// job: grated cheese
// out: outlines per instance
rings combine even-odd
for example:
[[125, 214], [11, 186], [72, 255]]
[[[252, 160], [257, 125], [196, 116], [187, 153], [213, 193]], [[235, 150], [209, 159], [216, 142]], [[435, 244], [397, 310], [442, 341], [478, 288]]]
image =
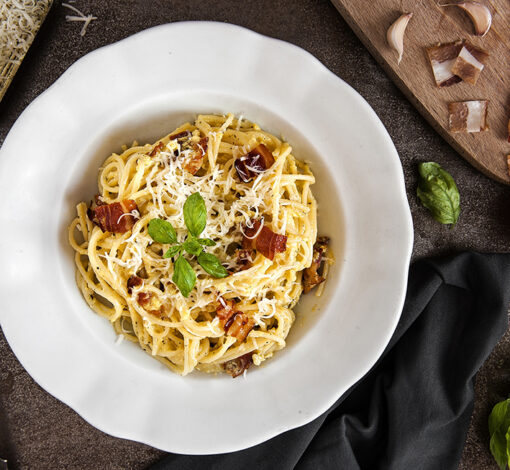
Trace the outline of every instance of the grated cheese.
[[87, 28], [91, 21], [96, 20], [98, 18], [91, 15], [86, 15], [84, 14], [74, 6], [67, 3], [62, 3], [62, 6], [71, 10], [75, 12], [79, 16], [69, 15], [66, 16], [66, 21], [71, 22], [83, 22], [84, 24], [79, 35], [83, 37], [86, 33]]
[[18, 67], [26, 54], [31, 44], [51, 5], [52, 0], [1, 0], [0, 6], [0, 89], [4, 84], [10, 78], [8, 73], [11, 66]]

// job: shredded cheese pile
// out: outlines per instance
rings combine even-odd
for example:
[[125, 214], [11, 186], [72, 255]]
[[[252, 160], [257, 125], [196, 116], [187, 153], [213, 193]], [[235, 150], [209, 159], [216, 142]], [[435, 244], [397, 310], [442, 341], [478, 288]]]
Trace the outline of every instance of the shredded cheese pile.
[[52, 3], [52, 0], [1, 0], [0, 5], [0, 87], [1, 89], [9, 78], [10, 79], [8, 72], [12, 67], [18, 67], [26, 54]]

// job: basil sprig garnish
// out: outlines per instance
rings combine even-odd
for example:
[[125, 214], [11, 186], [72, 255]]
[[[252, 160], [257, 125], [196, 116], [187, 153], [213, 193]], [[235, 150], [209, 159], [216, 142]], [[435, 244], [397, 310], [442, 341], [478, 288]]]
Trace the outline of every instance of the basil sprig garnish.
[[489, 417], [488, 421], [490, 437], [490, 450], [498, 465], [502, 470], [506, 469], [509, 464], [510, 466], [510, 398], [508, 398], [495, 405]]
[[417, 194], [421, 202], [432, 214], [437, 221], [443, 224], [451, 224], [452, 228], [458, 220], [460, 212], [460, 195], [456, 184], [451, 175], [438, 164], [434, 162], [425, 162], [419, 164], [419, 178]]
[[160, 219], [152, 219], [148, 225], [148, 232], [153, 240], [162, 244], [171, 244], [170, 248], [163, 254], [163, 258], [173, 258], [178, 255], [174, 263], [174, 273], [172, 279], [184, 297], [188, 297], [196, 282], [196, 275], [189, 261], [183, 256], [183, 252], [196, 257], [198, 262], [207, 273], [216, 278], [222, 278], [228, 276], [228, 272], [222, 265], [219, 259], [213, 254], [204, 252], [204, 246], [216, 246], [216, 241], [206, 238], [197, 238], [205, 230], [207, 214], [205, 203], [198, 191], [188, 197], [183, 207], [184, 220], [189, 233], [183, 244], [178, 242], [175, 229], [168, 221]]

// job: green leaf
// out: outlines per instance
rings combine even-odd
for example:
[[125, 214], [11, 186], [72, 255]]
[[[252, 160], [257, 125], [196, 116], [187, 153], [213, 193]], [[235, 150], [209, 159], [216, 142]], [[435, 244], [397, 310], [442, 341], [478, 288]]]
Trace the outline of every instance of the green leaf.
[[419, 163], [419, 173], [420, 177], [418, 185], [417, 194], [422, 203], [432, 214], [437, 221], [444, 224], [450, 224], [454, 225], [458, 220], [460, 212], [460, 197], [458, 189], [455, 182], [450, 174], [441, 168], [439, 164], [432, 162]]
[[216, 242], [214, 240], [206, 238], [200, 238], [196, 241], [202, 245], [207, 246], [215, 246], [216, 244]]
[[164, 244], [175, 243], [177, 242], [177, 238], [175, 230], [172, 225], [168, 222], [164, 220], [160, 219], [151, 219], [148, 225], [148, 232], [151, 237], [157, 242]]
[[163, 258], [171, 258], [180, 253], [182, 249], [182, 245], [178, 244], [180, 245], [175, 245], [171, 247], [164, 253]]
[[192, 255], [196, 255], [197, 256], [201, 253], [203, 249], [200, 243], [195, 239], [188, 239], [182, 245], [185, 251]]
[[205, 230], [207, 213], [205, 203], [201, 195], [197, 192], [188, 197], [183, 207], [184, 221], [191, 235], [197, 237]]
[[198, 257], [198, 262], [206, 272], [216, 278], [223, 278], [229, 276], [228, 272], [222, 265], [219, 259], [215, 255], [208, 253], [202, 252]]
[[174, 264], [174, 272], [172, 280], [177, 286], [184, 297], [188, 297], [196, 282], [196, 275], [188, 261], [181, 255], [177, 259]]
[[509, 461], [509, 454], [508, 450], [509, 446], [510, 414], [510, 398], [495, 405], [489, 417], [488, 421], [490, 437], [490, 450], [498, 465], [502, 470], [506, 468]]

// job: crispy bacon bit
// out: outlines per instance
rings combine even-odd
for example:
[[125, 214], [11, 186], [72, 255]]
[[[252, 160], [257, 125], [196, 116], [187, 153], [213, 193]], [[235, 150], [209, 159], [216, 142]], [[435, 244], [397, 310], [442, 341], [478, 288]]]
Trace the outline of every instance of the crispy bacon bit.
[[225, 332], [229, 335], [235, 337], [238, 341], [242, 342], [255, 325], [255, 321], [245, 314], [237, 309], [237, 303], [233, 300], [225, 300], [220, 296], [218, 299], [219, 304], [216, 309], [217, 317]]
[[238, 271], [242, 271], [251, 268], [255, 255], [254, 250], [248, 249], [240, 249], [236, 251], [237, 258], [236, 260], [238, 268]]
[[229, 320], [225, 326], [225, 330], [228, 335], [236, 338], [240, 342], [244, 341], [247, 336], [252, 329], [255, 325], [255, 321], [243, 312], [239, 311]]
[[510, 176], [510, 154], [506, 156], [507, 160], [507, 162], [508, 172]]
[[449, 103], [449, 125], [450, 131], [455, 133], [460, 132], [478, 132], [487, 130], [487, 126], [486, 121], [488, 104], [488, 100], [482, 100], [476, 101], [455, 102]]
[[156, 316], [160, 316], [164, 314], [166, 310], [165, 307], [158, 298], [153, 296], [152, 292], [139, 292], [137, 295], [137, 303], [141, 306], [149, 313]]
[[432, 68], [436, 84], [439, 87], [443, 87], [452, 85], [461, 81], [461, 78], [455, 75], [451, 70], [463, 46], [463, 41], [459, 41], [452, 43], [440, 44], [426, 49]]
[[264, 144], [260, 144], [247, 154], [235, 160], [234, 165], [240, 180], [246, 183], [250, 181], [254, 177], [270, 168], [275, 162], [273, 155]]
[[178, 140], [191, 137], [191, 132], [189, 131], [183, 131], [169, 136], [169, 141]]
[[134, 287], [137, 287], [143, 285], [143, 279], [137, 276], [138, 275], [133, 275], [131, 276], [130, 276], [127, 282], [127, 290], [129, 294], [131, 294], [133, 290]]
[[98, 194], [97, 193], [94, 197], [94, 199], [96, 206], [101, 206], [107, 204], [103, 201], [102, 197]]
[[248, 369], [252, 363], [252, 354], [251, 352], [244, 355], [226, 362], [223, 365], [226, 372], [228, 373], [234, 378], [244, 373], [244, 371]]
[[256, 249], [268, 259], [273, 260], [276, 252], [284, 252], [286, 249], [287, 236], [276, 234], [266, 226], [261, 227], [260, 229], [261, 221], [252, 221], [252, 227], [243, 227], [244, 236], [243, 237], [243, 249]]
[[147, 305], [150, 301], [152, 297], [152, 293], [148, 292], [139, 292], [137, 296], [137, 303], [143, 307]]
[[193, 154], [189, 157], [188, 157], [186, 162], [183, 166], [185, 170], [194, 175], [202, 167], [204, 156], [206, 155], [208, 146], [208, 137], [204, 137], [197, 142], [192, 143]]
[[324, 277], [318, 274], [329, 243], [329, 237], [319, 237], [313, 247], [313, 254], [311, 266], [307, 268], [303, 271], [303, 276], [302, 280], [304, 289], [304, 293], [307, 293], [315, 287], [324, 281]]
[[135, 223], [136, 219], [132, 212], [138, 210], [136, 202], [133, 200], [122, 200], [124, 201], [107, 204], [103, 204], [88, 210], [88, 215], [92, 222], [100, 227], [103, 232], [108, 231], [114, 233], [123, 233], [131, 229]]
[[217, 315], [221, 325], [225, 328], [225, 326], [229, 320], [233, 317], [236, 312], [236, 302], [233, 300], [224, 300], [221, 296], [217, 299], [219, 300], [219, 305], [216, 309]]
[[154, 156], [164, 148], [164, 143], [160, 141], [157, 145], [155, 145], [151, 152], [149, 154], [150, 157], [152, 157]]
[[453, 64], [451, 72], [465, 81], [473, 85], [475, 85], [484, 67], [484, 64], [489, 55], [486, 51], [475, 46], [466, 41], [459, 53], [457, 58]]

